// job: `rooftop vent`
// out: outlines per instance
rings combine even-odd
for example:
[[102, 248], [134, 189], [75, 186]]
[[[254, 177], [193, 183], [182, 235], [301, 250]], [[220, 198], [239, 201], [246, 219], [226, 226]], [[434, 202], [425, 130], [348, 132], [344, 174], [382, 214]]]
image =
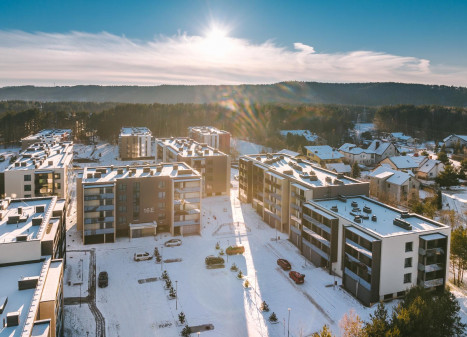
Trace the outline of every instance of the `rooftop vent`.
[[404, 218], [409, 218], [410, 216], [410, 214], [406, 211], [402, 211], [401, 214], [401, 218], [406, 219]]
[[293, 170], [285, 170], [284, 169], [283, 174], [289, 175], [293, 175]]
[[97, 172], [105, 174], [107, 173], [107, 169], [105, 168], [97, 168], [96, 171]]
[[121, 175], [122, 173], [123, 175], [123, 170], [124, 169], [121, 168], [117, 169], [117, 174]]
[[18, 326], [20, 322], [20, 312], [18, 311], [14, 311], [16, 312], [11, 312], [7, 313], [6, 322], [6, 326], [9, 327]]
[[87, 177], [88, 179], [93, 178], [93, 174], [91, 173], [87, 173]]
[[328, 176], [325, 178], [325, 180], [326, 182], [331, 183], [332, 182], [332, 178]]
[[344, 174], [340, 173], [338, 173], [337, 176], [337, 178], [342, 179], [340, 178], [344, 178]]
[[22, 162], [21, 165], [22, 167], [26, 167], [27, 165], [27, 163], [26, 162]]
[[339, 194], [337, 197], [338, 200], [345, 203], [347, 200], [348, 199], [344, 196]]
[[41, 217], [35, 217], [33, 218], [32, 219], [32, 226], [40, 226], [42, 224], [43, 218]]
[[19, 280], [18, 281], [18, 290], [23, 290], [32, 289], [36, 288], [39, 278], [39, 276], [33, 276], [29, 277], [23, 277]]
[[151, 171], [150, 168], [151, 167], [144, 167], [143, 169], [143, 173], [149, 173]]
[[372, 215], [371, 220], [371, 221], [376, 222], [377, 220], [377, 216], [376, 215]]
[[163, 166], [161, 165], [157, 165], [156, 168], [156, 172], [162, 172]]
[[363, 207], [363, 212], [370, 214], [372, 213], [372, 211], [370, 207], [366, 206]]
[[0, 297], [0, 314], [2, 314], [8, 301], [8, 297], [4, 296], [6, 297]]
[[402, 228], [408, 230], [412, 230], [412, 225], [408, 222], [399, 218], [395, 218], [393, 222], [394, 225]]
[[356, 201], [352, 201], [351, 204], [352, 207], [358, 207], [358, 203]]
[[15, 164], [15, 167], [19, 167], [20, 165], [19, 161], [18, 163], [17, 161]]
[[95, 172], [94, 174], [94, 178], [101, 178], [101, 172]]
[[360, 216], [356, 216], [354, 219], [355, 222], [357, 223], [361, 223], [362, 222], [362, 218]]
[[16, 216], [9, 216], [7, 222], [7, 224], [17, 224], [19, 221], [19, 215], [14, 215]]
[[339, 185], [344, 185], [344, 182], [343, 181], [338, 179], [334, 179], [334, 184]]
[[338, 207], [339, 206], [335, 205], [331, 207], [331, 211], [338, 212]]
[[50, 166], [54, 165], [53, 164], [53, 161], [50, 161], [49, 159], [48, 164]]
[[22, 207], [18, 207], [17, 209], [17, 213], [20, 215], [22, 215], [23, 211], [23, 208]]
[[28, 236], [27, 234], [23, 234], [21, 235], [17, 235], [16, 237], [16, 241], [18, 242], [23, 241], [27, 241]]

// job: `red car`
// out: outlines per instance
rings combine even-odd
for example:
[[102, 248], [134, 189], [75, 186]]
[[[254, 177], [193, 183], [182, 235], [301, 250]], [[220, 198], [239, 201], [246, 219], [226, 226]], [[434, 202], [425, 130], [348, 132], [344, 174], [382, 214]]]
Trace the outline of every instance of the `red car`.
[[277, 263], [283, 270], [288, 271], [286, 270], [291, 270], [291, 265], [287, 260], [283, 259], [279, 259], [278, 258]]
[[304, 282], [305, 275], [300, 273], [296, 271], [290, 271], [289, 273], [289, 277], [293, 280], [294, 280], [296, 284], [303, 284]]

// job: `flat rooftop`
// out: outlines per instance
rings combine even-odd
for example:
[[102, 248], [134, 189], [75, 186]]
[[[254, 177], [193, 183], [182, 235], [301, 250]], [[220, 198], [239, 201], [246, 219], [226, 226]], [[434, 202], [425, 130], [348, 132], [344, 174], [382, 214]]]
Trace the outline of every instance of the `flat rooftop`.
[[8, 301], [2, 314], [0, 314], [0, 321], [6, 321], [7, 313], [19, 311], [20, 313], [19, 325], [0, 329], [0, 337], [17, 337], [21, 336], [28, 317], [29, 311], [33, 306], [37, 307], [40, 299], [35, 297], [36, 288], [21, 290], [18, 289], [18, 281], [24, 277], [33, 277], [40, 276], [44, 263], [42, 262], [36, 262], [38, 263], [33, 263], [3, 267], [0, 267], [0, 299], [7, 297]]
[[260, 154], [256, 155], [247, 155], [246, 157], [264, 165], [273, 171], [284, 174], [289, 177], [302, 184], [311, 187], [321, 187], [341, 184], [345, 185], [352, 184], [360, 184], [363, 182], [347, 177], [343, 176], [331, 171], [324, 169], [305, 160], [297, 159], [285, 154]]
[[190, 127], [190, 130], [204, 135], [221, 134], [226, 134], [229, 132], [210, 126], [197, 126], [193, 127]]
[[120, 137], [125, 136], [145, 135], [152, 135], [152, 132], [146, 127], [122, 127], [121, 131], [120, 132]]
[[[347, 197], [345, 202], [339, 198], [323, 200], [314, 200], [309, 203], [318, 205], [324, 208], [332, 214], [340, 216], [350, 221], [356, 227], [363, 228], [379, 236], [383, 237], [414, 233], [418, 233], [448, 228], [448, 226], [430, 220], [413, 213], [409, 213], [403, 218], [403, 212], [397, 209], [363, 196], [358, 196], [354, 197]], [[405, 228], [394, 224], [394, 219], [401, 219], [410, 225]], [[355, 215], [364, 215], [370, 217], [367, 219], [361, 218], [361, 223], [355, 222]], [[363, 211], [363, 207], [369, 207], [372, 213], [367, 213]], [[337, 205], [337, 211], [333, 211], [331, 208]], [[376, 221], [372, 221], [372, 215], [376, 215]]]
[[57, 140], [68, 136], [71, 135], [72, 131], [71, 129], [44, 129], [35, 134], [30, 135], [26, 137], [22, 138], [22, 140], [38, 140], [38, 141], [50, 139], [57, 139]]
[[[52, 205], [54, 205], [57, 197], [51, 197], [32, 198], [18, 199], [14, 199], [9, 202], [6, 200], [0, 201], [4, 209], [0, 211], [2, 215], [0, 222], [0, 244], [5, 243], [21, 241], [28, 241], [42, 238], [44, 230], [52, 214]], [[41, 206], [43, 206], [43, 211], [41, 210]]]
[[150, 165], [124, 166], [114, 166], [88, 167], [84, 168], [82, 176], [82, 183], [108, 183], [116, 181], [117, 179], [149, 177], [154, 176], [164, 176], [174, 178], [182, 178], [191, 177], [200, 178], [200, 174], [195, 170], [185, 163], [181, 162], [177, 163], [166, 163]]
[[47, 169], [64, 168], [70, 164], [73, 156], [73, 142], [63, 142], [45, 143], [33, 144], [25, 150], [21, 152], [17, 160], [8, 167], [5, 171], [22, 170]]
[[182, 137], [184, 138], [165, 138], [157, 139], [158, 144], [166, 146], [170, 148], [173, 152], [178, 154], [184, 157], [189, 157], [198, 158], [214, 156], [227, 156], [224, 153], [206, 144], [202, 144], [195, 141], [189, 138]]

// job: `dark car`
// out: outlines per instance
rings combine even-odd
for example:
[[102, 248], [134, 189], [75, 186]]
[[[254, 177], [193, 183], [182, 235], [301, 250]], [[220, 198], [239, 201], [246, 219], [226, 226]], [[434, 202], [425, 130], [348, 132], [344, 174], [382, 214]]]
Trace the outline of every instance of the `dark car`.
[[293, 280], [294, 280], [296, 284], [303, 284], [304, 282], [305, 275], [300, 273], [296, 271], [290, 271], [289, 273], [289, 277]]
[[283, 270], [288, 271], [286, 270], [291, 270], [291, 264], [285, 259], [279, 259], [278, 258], [277, 263]]
[[98, 286], [101, 288], [107, 287], [108, 285], [108, 273], [105, 271], [103, 271], [99, 273], [98, 278]]

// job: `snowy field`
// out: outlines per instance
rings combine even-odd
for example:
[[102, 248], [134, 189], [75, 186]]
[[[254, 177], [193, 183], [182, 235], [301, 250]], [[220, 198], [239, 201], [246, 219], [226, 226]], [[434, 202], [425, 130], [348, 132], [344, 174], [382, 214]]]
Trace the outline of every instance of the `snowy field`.
[[463, 188], [456, 191], [443, 192], [442, 194], [443, 210], [454, 210], [464, 222], [467, 222], [467, 191]]
[[5, 148], [4, 147], [0, 148], [0, 156], [5, 160], [0, 162], [0, 172], [4, 171], [10, 164], [10, 160], [12, 156], [17, 156], [19, 153], [21, 149], [20, 147], [9, 147]]
[[231, 141], [231, 147], [236, 149], [239, 153], [241, 155], [258, 154], [262, 152], [263, 150], [267, 152], [272, 152], [272, 149], [261, 145], [246, 141], [233, 138]]

